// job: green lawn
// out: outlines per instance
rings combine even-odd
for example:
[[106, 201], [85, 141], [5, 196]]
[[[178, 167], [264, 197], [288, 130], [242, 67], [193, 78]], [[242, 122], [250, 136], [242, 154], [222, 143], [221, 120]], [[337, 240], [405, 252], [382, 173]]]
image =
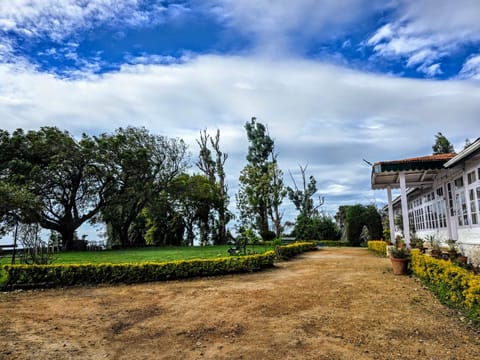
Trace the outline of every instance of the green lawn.
[[[140, 248], [124, 250], [111, 250], [91, 252], [62, 252], [53, 255], [54, 259], [53, 264], [68, 263], [72, 263], [76, 264], [85, 263], [124, 263], [147, 262], [161, 262], [165, 261], [224, 257], [229, 256], [228, 251], [229, 245], [223, 245], [219, 246], [213, 246], [177, 247], [155, 248]], [[262, 253], [273, 248], [265, 246], [252, 246], [248, 245], [247, 250], [254, 251], [258, 253]], [[2, 256], [0, 259], [0, 264], [10, 264], [11, 256]]]

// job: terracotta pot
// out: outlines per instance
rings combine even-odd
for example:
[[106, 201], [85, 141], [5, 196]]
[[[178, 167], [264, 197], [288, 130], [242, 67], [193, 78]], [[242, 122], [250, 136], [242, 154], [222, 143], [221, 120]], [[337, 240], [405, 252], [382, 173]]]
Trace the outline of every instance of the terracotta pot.
[[409, 259], [405, 258], [391, 258], [391, 261], [394, 275], [406, 275], [408, 271], [408, 265]]
[[435, 258], [441, 258], [442, 256], [442, 252], [441, 250], [433, 249], [431, 251], [431, 256]]
[[461, 255], [457, 257], [457, 261], [460, 263], [465, 264], [467, 264], [468, 257]]

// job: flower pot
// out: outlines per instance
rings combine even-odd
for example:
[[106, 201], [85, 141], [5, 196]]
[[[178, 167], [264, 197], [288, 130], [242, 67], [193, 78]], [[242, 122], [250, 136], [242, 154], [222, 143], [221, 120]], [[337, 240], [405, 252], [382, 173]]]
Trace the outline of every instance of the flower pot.
[[406, 275], [408, 271], [408, 265], [409, 259], [407, 258], [391, 258], [391, 261], [394, 275]]
[[465, 256], [461, 255], [457, 257], [457, 261], [462, 264], [467, 264], [468, 258]]
[[442, 256], [442, 251], [437, 249], [432, 249], [431, 251], [431, 255], [432, 257], [440, 259]]

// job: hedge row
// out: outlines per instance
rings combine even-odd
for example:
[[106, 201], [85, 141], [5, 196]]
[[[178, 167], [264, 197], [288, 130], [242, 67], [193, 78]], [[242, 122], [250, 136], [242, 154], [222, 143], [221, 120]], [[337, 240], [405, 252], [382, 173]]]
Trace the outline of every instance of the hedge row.
[[[1, 268], [0, 281], [0, 288], [4, 290], [21, 288], [57, 287], [83, 285], [126, 283], [136, 283], [169, 280], [205, 276], [213, 276], [234, 273], [256, 271], [273, 266], [276, 255], [274, 251], [268, 251], [263, 254], [259, 254], [236, 257], [228, 257], [213, 259], [201, 259], [154, 263], [155, 262], [115, 264], [106, 263], [102, 264], [69, 264], [47, 265], [5, 265]], [[290, 258], [302, 252], [314, 249], [315, 243], [296, 243], [289, 245], [277, 247], [283, 258]]]
[[437, 259], [426, 255], [421, 254], [418, 250], [411, 250], [411, 269], [415, 275], [435, 293], [441, 301], [455, 307], [466, 309], [471, 318], [480, 323], [480, 276], [460, 267], [449, 261]]
[[229, 257], [214, 259], [181, 260], [177, 261], [156, 263], [151, 262], [139, 263], [112, 264], [108, 263], [100, 264], [69, 264], [47, 265], [3, 265], [3, 274], [0, 285], [4, 289], [9, 289], [23, 287], [49, 287], [109, 283], [107, 284], [122, 283], [135, 283], [168, 280], [200, 276], [211, 276], [234, 273], [254, 271], [273, 266], [275, 254], [272, 250], [262, 254], [250, 255], [239, 257]]
[[368, 241], [368, 250], [369, 250], [380, 256], [386, 256], [387, 250], [387, 244], [385, 241], [375, 240], [370, 240], [372, 241]]
[[318, 249], [317, 248], [317, 246], [315, 242], [296, 242], [296, 243], [285, 245], [278, 246], [276, 247], [277, 257], [281, 258], [282, 259], [287, 259], [295, 256], [303, 252], [309, 251]]
[[320, 240], [316, 242], [321, 246], [332, 247], [351, 247], [351, 245], [349, 242], [337, 240]]

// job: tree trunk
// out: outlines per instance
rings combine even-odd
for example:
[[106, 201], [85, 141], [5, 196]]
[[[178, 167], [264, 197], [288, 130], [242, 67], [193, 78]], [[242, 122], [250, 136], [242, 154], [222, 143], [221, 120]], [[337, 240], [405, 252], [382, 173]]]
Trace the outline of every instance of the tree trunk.
[[62, 247], [64, 251], [72, 250], [74, 246], [74, 236], [75, 230], [72, 228], [62, 228], [62, 229], [58, 231], [60, 232], [62, 239]]

